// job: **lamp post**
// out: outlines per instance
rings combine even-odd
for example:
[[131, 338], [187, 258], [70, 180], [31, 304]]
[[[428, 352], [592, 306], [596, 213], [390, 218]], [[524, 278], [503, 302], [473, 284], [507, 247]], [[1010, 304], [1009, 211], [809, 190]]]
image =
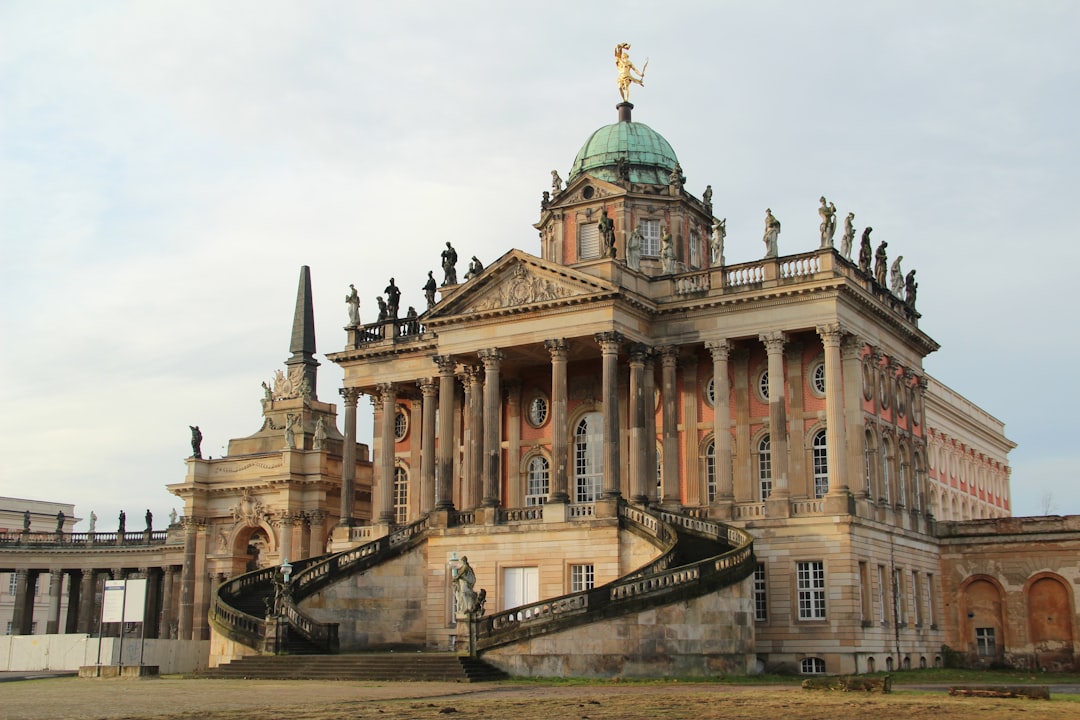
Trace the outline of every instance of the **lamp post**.
[[287, 557], [283, 557], [283, 561], [281, 566], [281, 570], [283, 581], [286, 586], [289, 584], [293, 567], [289, 562]]

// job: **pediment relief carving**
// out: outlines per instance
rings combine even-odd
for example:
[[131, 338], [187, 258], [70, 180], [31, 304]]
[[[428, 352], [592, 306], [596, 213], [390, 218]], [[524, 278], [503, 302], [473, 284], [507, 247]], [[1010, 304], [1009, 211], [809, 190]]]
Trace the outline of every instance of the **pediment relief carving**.
[[464, 312], [481, 312], [552, 301], [571, 296], [583, 294], [580, 288], [534, 272], [523, 263], [517, 263], [503, 276], [484, 292], [468, 302]]

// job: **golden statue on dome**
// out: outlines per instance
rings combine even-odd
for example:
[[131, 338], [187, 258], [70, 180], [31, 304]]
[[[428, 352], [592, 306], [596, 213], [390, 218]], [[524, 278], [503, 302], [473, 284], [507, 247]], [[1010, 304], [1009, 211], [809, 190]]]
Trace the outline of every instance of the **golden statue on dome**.
[[623, 102], [629, 103], [629, 88], [632, 82], [643, 87], [643, 77], [648, 64], [648, 58], [640, 71], [635, 67], [629, 57], [628, 51], [632, 45], [628, 43], [619, 43], [615, 48], [615, 59], [618, 71], [618, 86]]

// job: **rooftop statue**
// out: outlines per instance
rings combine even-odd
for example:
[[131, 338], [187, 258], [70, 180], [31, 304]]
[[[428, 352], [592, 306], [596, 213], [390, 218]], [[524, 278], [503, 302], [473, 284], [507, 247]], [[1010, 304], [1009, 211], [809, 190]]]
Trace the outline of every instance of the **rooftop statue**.
[[781, 228], [781, 224], [772, 214], [771, 209], [767, 208], [765, 220], [765, 230], [763, 240], [766, 247], [766, 253], [765, 258], [773, 258], [778, 256], [778, 238]]
[[713, 191], [711, 185], [708, 185], [703, 193], [702, 198], [703, 203], [706, 207], [706, 211], [710, 214], [712, 213], [712, 205]]
[[868, 276], [871, 272], [871, 264], [873, 256], [873, 252], [870, 241], [870, 234], [873, 228], [869, 226], [864, 229], [861, 240], [858, 264], [860, 270]]
[[640, 271], [640, 258], [641, 248], [644, 240], [640, 223], [634, 229], [626, 245], [626, 261], [628, 266], [635, 271]]
[[853, 220], [855, 216], [854, 212], [849, 212], [844, 222], [844, 233], [842, 237], [840, 252], [844, 258], [850, 260], [854, 235], [855, 231], [853, 227]]
[[665, 274], [675, 274], [675, 254], [673, 246], [672, 237], [666, 226], [662, 226], [661, 231], [661, 243], [660, 258], [662, 262], [663, 270]]
[[820, 232], [821, 248], [829, 248], [833, 247], [836, 224], [836, 208], [834, 203], [827, 203], [826, 199], [823, 195], [820, 199], [821, 205], [818, 211], [822, 219], [820, 226]]
[[433, 276], [433, 271], [428, 270], [428, 278], [423, 288], [428, 309], [431, 309], [435, 304], [435, 293], [437, 288], [437, 284]]
[[916, 272], [913, 268], [907, 275], [905, 279], [905, 289], [906, 291], [905, 302], [913, 311], [915, 308], [916, 295], [918, 283], [914, 280]]
[[443, 285], [457, 285], [456, 265], [458, 258], [456, 251], [448, 240], [446, 243], [446, 249], [441, 252], [441, 261], [444, 274], [444, 278]]
[[562, 191], [563, 187], [563, 182], [557, 170], [551, 170], [552, 186], [552, 194], [557, 194]]
[[712, 224], [712, 237], [710, 242], [711, 256], [711, 266], [717, 267], [725, 265], [724, 250], [724, 241], [726, 237], [726, 218]]
[[377, 322], [382, 322], [387, 320], [389, 316], [386, 302], [381, 296], [377, 296], [376, 300], [379, 310]]
[[886, 251], [887, 245], [887, 241], [882, 241], [875, 252], [874, 280], [883, 287], [887, 287], [887, 255]]
[[898, 256], [893, 262], [890, 268], [890, 289], [892, 293], [898, 297], [902, 297], [905, 287], [904, 275], [900, 265], [904, 256]]
[[483, 266], [476, 256], [472, 256], [468, 269], [464, 276], [465, 281], [477, 276], [483, 272]]
[[97, 516], [93, 509], [90, 513], [89, 520], [88, 533], [96, 533], [96, 528]]
[[189, 426], [191, 433], [192, 458], [200, 459], [202, 458], [201, 447], [203, 436], [198, 426]]
[[348, 308], [349, 327], [354, 327], [360, 324], [359, 305], [360, 303], [357, 290], [353, 284], [349, 284], [350, 292], [345, 298]]
[[632, 46], [628, 43], [619, 43], [615, 48], [615, 59], [618, 71], [618, 86], [623, 102], [629, 102], [629, 88], [632, 82], [643, 87], [643, 77], [648, 64], [648, 58], [640, 72], [632, 63], [627, 52]]
[[616, 256], [614, 222], [610, 219], [606, 206], [602, 211], [602, 215], [598, 224], [598, 228], [602, 243], [603, 256], [613, 258]]
[[400, 289], [396, 286], [394, 278], [390, 278], [388, 286], [383, 290], [387, 297], [387, 307], [388, 317], [395, 320], [399, 317]]

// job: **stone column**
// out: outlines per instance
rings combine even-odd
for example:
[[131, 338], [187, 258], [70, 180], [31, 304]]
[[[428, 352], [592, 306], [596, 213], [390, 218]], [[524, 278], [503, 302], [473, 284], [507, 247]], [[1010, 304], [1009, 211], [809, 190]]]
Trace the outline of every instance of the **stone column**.
[[351, 526], [354, 511], [355, 491], [356, 443], [357, 404], [360, 393], [359, 388], [342, 388], [338, 390], [344, 399], [345, 407], [345, 436], [342, 455], [342, 481], [339, 513], [340, 517], [339, 524], [346, 527]]
[[[29, 571], [25, 569], [16, 570], [16, 586], [12, 619], [12, 627], [11, 634], [16, 635], [28, 635], [31, 626], [33, 610], [33, 589], [30, 585], [31, 579]], [[36, 584], [36, 575], [34, 580]]]
[[597, 333], [594, 337], [601, 347], [602, 361], [603, 432], [604, 465], [603, 472], [604, 495], [611, 498], [620, 497], [620, 459], [618, 369], [618, 353], [623, 340], [622, 334], [615, 332]]
[[421, 446], [420, 495], [420, 513], [425, 514], [433, 509], [435, 505], [436, 456], [435, 429], [437, 386], [432, 378], [423, 378], [417, 383], [421, 391], [422, 399]]
[[504, 439], [506, 444], [506, 457], [509, 458], [506, 476], [507, 484], [506, 507], [524, 507], [524, 485], [519, 470], [521, 454], [521, 405], [522, 385], [520, 381], [511, 379], [504, 379], [502, 383], [504, 400], [506, 435]]
[[865, 456], [865, 425], [862, 408], [863, 401], [862, 384], [862, 351], [865, 344], [862, 339], [854, 335], [846, 334], [841, 341], [842, 374], [844, 394], [843, 398], [845, 418], [845, 464], [849, 489], [858, 497], [869, 497], [871, 493], [867, 482]]
[[96, 570], [91, 568], [83, 570], [80, 583], [78, 616], [76, 632], [90, 634], [93, 630], [95, 613], [94, 613], [96, 594]]
[[78, 571], [69, 571], [67, 574], [67, 583], [68, 587], [66, 608], [63, 632], [65, 634], [73, 634], [77, 632], [80, 603], [80, 595], [81, 587], [78, 581]]
[[293, 553], [292, 534], [292, 514], [287, 511], [283, 511], [275, 517], [271, 524], [277, 529], [278, 535], [278, 547], [281, 558], [290, 560], [297, 559]]
[[830, 495], [846, 495], [849, 491], [849, 484], [844, 472], [843, 450], [847, 446], [845, 429], [842, 364], [840, 347], [843, 335], [840, 324], [830, 324], [817, 327], [817, 331], [823, 342], [824, 350], [826, 405], [826, 427], [827, 457]]
[[630, 441], [629, 454], [629, 471], [633, 490], [632, 501], [639, 504], [647, 503], [649, 498], [646, 474], [646, 435], [645, 424], [646, 402], [644, 384], [644, 375], [645, 359], [648, 354], [648, 348], [642, 344], [635, 344], [630, 348], [629, 359], [630, 374], [629, 407]]
[[395, 519], [393, 507], [393, 496], [395, 441], [394, 425], [395, 427], [397, 393], [394, 383], [381, 383], [377, 387], [381, 403], [381, 455], [379, 459], [374, 497], [376, 506], [374, 515], [380, 524], [393, 524]]
[[326, 553], [327, 538], [326, 525], [327, 513], [322, 510], [315, 510], [308, 513], [309, 533], [309, 549], [311, 557], [322, 555]]
[[60, 605], [63, 580], [63, 574], [62, 570], [54, 569], [49, 571], [49, 576], [50, 580], [49, 585], [48, 610], [46, 626], [46, 634], [59, 634]]
[[159, 623], [159, 629], [158, 638], [163, 639], [172, 639], [172, 629], [175, 613], [174, 609], [175, 597], [174, 589], [175, 579], [175, 566], [168, 566], [163, 569], [161, 582], [162, 586], [161, 590], [162, 602]]
[[768, 357], [769, 388], [770, 450], [774, 486], [770, 498], [783, 499], [786, 505], [790, 493], [788, 483], [788, 457], [787, 424], [785, 398], [784, 351], [786, 336], [782, 331], [759, 335], [759, 339], [765, 344]]
[[[726, 339], [706, 342], [705, 346], [711, 355], [713, 364], [714, 420], [713, 424], [716, 491], [715, 504], [730, 506], [734, 499], [731, 425], [730, 388], [728, 368], [731, 346]], [[722, 517], [731, 517], [729, 511]]]
[[179, 603], [178, 638], [182, 640], [200, 639], [193, 636], [194, 621], [196, 556], [197, 538], [199, 523], [193, 518], [184, 516], [181, 520], [185, 530], [184, 557], [181, 575], [181, 589]]
[[454, 371], [456, 363], [450, 355], [433, 358], [439, 369], [439, 408], [438, 475], [436, 482], [436, 509], [448, 510], [453, 509], [453, 463], [455, 442], [454, 433], [454, 404], [455, 398]]
[[645, 494], [650, 502], [655, 502], [657, 495], [658, 472], [657, 451], [656, 406], [655, 360], [655, 353], [651, 350], [644, 356], [643, 381], [644, 412], [645, 458], [643, 472], [644, 478]]
[[464, 374], [462, 382], [467, 413], [465, 428], [466, 463], [461, 504], [466, 508], [473, 509], [481, 505], [483, 498], [484, 474], [484, 404], [482, 371], [479, 367], [467, 366], [463, 368]]
[[501, 450], [501, 401], [502, 397], [501, 382], [501, 361], [504, 357], [502, 352], [496, 349], [488, 349], [479, 351], [479, 356], [483, 362], [485, 375], [483, 398], [484, 403], [483, 414], [484, 462], [483, 466], [484, 490], [482, 505], [486, 507], [496, 507], [500, 506]]
[[159, 568], [139, 567], [137, 577], [146, 579], [146, 592], [143, 621], [144, 625], [143, 631], [146, 638], [154, 638], [158, 637], [159, 628], [158, 624], [161, 599], [160, 577], [161, 573]]
[[569, 503], [568, 484], [568, 414], [567, 391], [567, 367], [568, 345], [564, 339], [551, 339], [544, 343], [551, 356], [552, 384], [551, 396], [552, 402], [552, 480], [549, 503]]
[[676, 375], [677, 371], [678, 349], [670, 345], [661, 349], [662, 381], [661, 397], [662, 395], [663, 451], [662, 504], [676, 506], [681, 504], [679, 485], [678, 461], [677, 392]]

